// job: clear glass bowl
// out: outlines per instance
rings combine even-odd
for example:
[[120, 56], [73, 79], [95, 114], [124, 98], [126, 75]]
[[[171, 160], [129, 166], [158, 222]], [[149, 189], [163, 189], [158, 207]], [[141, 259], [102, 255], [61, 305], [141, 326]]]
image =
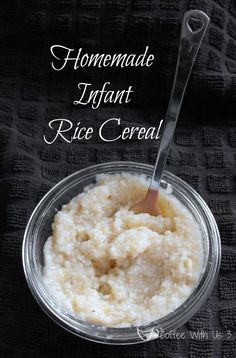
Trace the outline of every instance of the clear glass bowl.
[[[153, 171], [153, 166], [132, 162], [110, 162], [103, 164], [95, 165], [79, 171], [69, 176], [60, 182], [49, 191], [37, 205], [30, 218], [25, 232], [22, 251], [23, 266], [28, 285], [34, 297], [44, 311], [57, 323], [69, 331], [79, 336], [93, 341], [110, 344], [130, 344], [143, 342], [137, 331], [137, 327], [118, 328], [106, 327], [92, 324], [77, 319], [63, 309], [51, 298], [43, 281], [42, 272], [44, 263], [43, 256], [43, 248], [45, 241], [51, 233], [51, 227], [55, 213], [75, 196], [82, 191], [85, 186], [95, 182], [96, 175], [102, 173], [112, 174], [123, 172], [146, 175], [151, 178]], [[221, 251], [220, 238], [216, 222], [208, 206], [193, 188], [175, 175], [165, 171], [161, 184], [163, 188], [172, 188], [172, 194], [177, 198], [190, 210], [200, 226], [202, 233], [205, 259], [202, 275], [193, 293], [183, 304], [174, 311], [161, 319], [152, 322], [139, 328], [143, 331], [150, 331], [157, 328], [167, 332], [174, 330], [181, 326], [197, 312], [210, 293], [215, 283], [220, 265]]]

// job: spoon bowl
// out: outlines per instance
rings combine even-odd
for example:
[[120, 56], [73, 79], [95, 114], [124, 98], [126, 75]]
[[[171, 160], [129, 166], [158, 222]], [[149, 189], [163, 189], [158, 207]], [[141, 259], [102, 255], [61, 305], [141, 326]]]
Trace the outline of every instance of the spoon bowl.
[[147, 192], [143, 201], [139, 202], [132, 208], [133, 210], [136, 214], [141, 213], [147, 213], [153, 216], [158, 216], [162, 214], [159, 204], [158, 197], [159, 192], [158, 190], [154, 190], [151, 188], [149, 188]]

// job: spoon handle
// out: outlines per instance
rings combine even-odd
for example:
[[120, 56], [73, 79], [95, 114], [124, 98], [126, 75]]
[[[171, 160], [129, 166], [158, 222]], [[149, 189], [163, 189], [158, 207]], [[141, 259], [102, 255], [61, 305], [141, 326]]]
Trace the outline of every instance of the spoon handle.
[[164, 127], [161, 141], [157, 157], [152, 180], [150, 185], [150, 189], [157, 191], [159, 187], [162, 175], [166, 162], [180, 110], [186, 88], [191, 71], [198, 52], [210, 20], [208, 16], [203, 12], [199, 10], [191, 10], [186, 12], [184, 16], [181, 29], [180, 42], [175, 75], [170, 99], [164, 123]]

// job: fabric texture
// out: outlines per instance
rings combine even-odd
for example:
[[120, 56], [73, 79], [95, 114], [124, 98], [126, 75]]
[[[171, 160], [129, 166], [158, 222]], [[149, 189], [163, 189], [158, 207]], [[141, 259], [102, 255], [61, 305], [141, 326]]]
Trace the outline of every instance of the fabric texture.
[[[236, 354], [236, 196], [235, 178], [236, 170], [236, 0], [230, 0], [131, 0], [53, 0], [2, 1], [1, 2], [0, 41], [1, 46], [0, 65], [0, 199], [0, 357], [123, 357], [234, 358]], [[21, 248], [24, 231], [29, 217], [37, 203], [50, 188], [67, 175], [92, 164], [120, 160], [141, 162], [154, 164], [158, 148], [158, 141], [119, 141], [107, 144], [96, 135], [89, 141], [82, 140], [69, 143], [59, 139], [49, 146], [43, 140], [43, 136], [52, 134], [47, 122], [55, 118], [65, 118], [97, 128], [107, 119], [120, 116], [123, 126], [154, 126], [164, 117], [172, 84], [176, 60], [181, 20], [185, 11], [194, 8], [204, 10], [212, 19], [193, 70], [167, 163], [167, 169], [180, 177], [193, 186], [209, 205], [218, 223], [222, 242], [222, 260], [220, 274], [213, 292], [199, 312], [179, 330], [186, 333], [186, 340], [169, 339], [154, 341], [134, 346], [105, 346], [83, 340], [65, 331], [49, 319], [38, 306], [28, 288], [24, 277], [21, 260]], [[155, 64], [149, 69], [82, 69], [78, 71], [68, 70], [57, 72], [52, 70], [50, 48], [54, 44], [60, 44], [77, 49], [81, 47], [89, 53], [102, 52], [109, 53], [142, 52], [148, 44], [151, 53], [156, 55]], [[132, 84], [135, 92], [130, 105], [102, 107], [97, 110], [74, 106], [72, 102], [78, 95], [77, 83], [83, 81], [91, 82], [94, 88], [100, 88], [105, 81], [110, 81], [113, 87], [122, 89]], [[190, 332], [203, 329], [209, 335], [204, 339], [191, 339]], [[107, 130], [107, 135], [115, 135], [117, 127], [111, 126]], [[217, 331], [224, 336], [217, 340], [211, 335]]]

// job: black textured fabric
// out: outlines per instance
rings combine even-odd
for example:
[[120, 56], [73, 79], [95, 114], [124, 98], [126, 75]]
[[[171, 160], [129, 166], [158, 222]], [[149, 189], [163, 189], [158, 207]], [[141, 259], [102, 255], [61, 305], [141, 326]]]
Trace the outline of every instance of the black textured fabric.
[[[236, 354], [236, 227], [235, 221], [236, 201], [235, 189], [236, 162], [236, 0], [126, 0], [37, 0], [13, 1], [1, 0], [0, 40], [1, 44], [0, 67], [0, 250], [0, 357], [122, 357], [234, 358]], [[207, 202], [216, 218], [221, 233], [223, 254], [219, 279], [213, 292], [203, 307], [181, 330], [186, 333], [186, 340], [157, 340], [137, 346], [120, 347], [109, 347], [85, 341], [66, 332], [46, 317], [34, 300], [28, 289], [23, 273], [21, 261], [21, 247], [24, 230], [32, 210], [43, 195], [57, 182], [72, 172], [95, 163], [118, 160], [129, 160], [154, 164], [157, 152], [157, 143], [153, 141], [125, 141], [106, 144], [95, 135], [90, 142], [82, 141], [69, 144], [58, 140], [50, 147], [43, 142], [43, 134], [49, 134], [48, 123], [51, 118], [65, 118], [98, 128], [103, 121], [112, 117], [120, 117], [123, 126], [144, 124], [148, 126], [155, 125], [164, 116], [174, 73], [181, 19], [185, 10], [193, 8], [203, 9], [212, 19], [193, 70], [167, 164], [167, 169], [185, 180], [194, 187]], [[85, 69], [78, 71], [55, 72], [51, 68], [50, 46], [56, 43], [83, 49], [88, 52], [142, 52], [147, 44], [157, 57], [153, 66], [148, 69]], [[116, 89], [134, 85], [135, 94], [129, 105], [105, 107], [95, 110], [73, 106], [72, 102], [77, 96], [77, 83], [82, 81], [92, 82], [95, 88], [99, 88], [105, 81], [110, 81]], [[207, 338], [200, 340], [191, 339], [190, 332], [202, 329], [210, 333]], [[223, 334], [223, 339], [213, 339], [212, 333], [218, 331]], [[116, 128], [109, 127], [107, 135], [116, 133]], [[231, 330], [231, 336], [227, 340], [227, 330]]]

